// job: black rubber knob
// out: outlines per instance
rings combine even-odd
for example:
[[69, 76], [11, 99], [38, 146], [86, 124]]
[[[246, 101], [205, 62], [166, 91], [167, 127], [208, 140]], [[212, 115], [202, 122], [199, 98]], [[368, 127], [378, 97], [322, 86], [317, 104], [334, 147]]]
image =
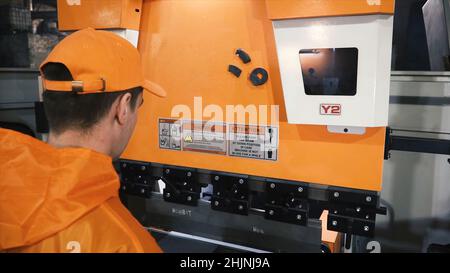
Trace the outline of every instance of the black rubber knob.
[[242, 61], [245, 64], [249, 63], [250, 61], [251, 63], [251, 59], [249, 55], [245, 51], [241, 49], [237, 49], [235, 53]]
[[239, 78], [242, 72], [243, 71], [239, 68], [233, 65], [229, 65], [228, 70], [231, 73], [235, 76]]
[[254, 86], [258, 86], [262, 85], [266, 83], [268, 79], [268, 72], [263, 68], [255, 68], [251, 73], [249, 78], [252, 83]]

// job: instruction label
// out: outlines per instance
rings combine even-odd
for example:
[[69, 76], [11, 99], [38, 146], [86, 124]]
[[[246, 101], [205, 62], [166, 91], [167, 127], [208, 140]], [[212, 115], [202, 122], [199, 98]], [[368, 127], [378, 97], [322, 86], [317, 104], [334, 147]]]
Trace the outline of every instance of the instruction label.
[[233, 156], [260, 159], [271, 160], [277, 160], [278, 136], [278, 128], [274, 127], [244, 125], [232, 124], [229, 127], [229, 155]]
[[278, 157], [279, 127], [274, 126], [265, 126], [234, 124], [229, 124], [221, 122], [213, 122], [171, 119], [169, 118], [159, 118], [159, 147], [163, 149], [208, 153], [229, 156], [255, 159], [276, 161]]

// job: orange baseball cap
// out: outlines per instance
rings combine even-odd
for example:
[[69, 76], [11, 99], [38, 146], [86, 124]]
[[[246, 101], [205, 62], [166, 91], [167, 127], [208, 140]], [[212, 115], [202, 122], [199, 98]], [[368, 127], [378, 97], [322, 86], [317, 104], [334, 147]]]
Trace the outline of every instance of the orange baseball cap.
[[[92, 28], [87, 28], [73, 33], [62, 40], [50, 53], [44, 62], [41, 64], [40, 69], [43, 80], [43, 86], [45, 90], [75, 92], [79, 94], [114, 92], [122, 91], [138, 87], [140, 87], [160, 97], [165, 97], [166, 93], [164, 89], [158, 85], [148, 80], [144, 80], [140, 55], [137, 49], [130, 43], [116, 34], [106, 31], [96, 30]], [[66, 66], [73, 78], [73, 81], [54, 81], [45, 79], [41, 68], [49, 63], [60, 63]]]

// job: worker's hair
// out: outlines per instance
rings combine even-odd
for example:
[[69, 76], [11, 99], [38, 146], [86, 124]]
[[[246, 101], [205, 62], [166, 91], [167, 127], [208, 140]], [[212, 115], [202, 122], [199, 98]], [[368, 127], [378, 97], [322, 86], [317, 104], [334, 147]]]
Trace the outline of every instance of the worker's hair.
[[[116, 100], [122, 95], [129, 93], [132, 95], [130, 102], [131, 109], [134, 109], [136, 105], [138, 96], [143, 91], [142, 86], [118, 92], [84, 94], [80, 95], [73, 92], [44, 91], [43, 96], [43, 101], [45, 113], [49, 124], [49, 128], [52, 133], [59, 134], [69, 129], [79, 130], [86, 133], [107, 114]], [[65, 65], [60, 63], [48, 63], [42, 67], [42, 72], [45, 79], [55, 81], [72, 81], [73, 77]]]

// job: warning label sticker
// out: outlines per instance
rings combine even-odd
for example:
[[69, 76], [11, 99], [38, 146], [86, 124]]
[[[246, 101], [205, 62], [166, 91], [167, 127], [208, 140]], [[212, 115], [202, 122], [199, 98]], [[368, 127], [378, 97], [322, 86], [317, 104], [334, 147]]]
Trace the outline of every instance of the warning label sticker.
[[226, 124], [222, 123], [215, 123], [199, 121], [187, 121], [182, 123], [182, 142], [183, 150], [186, 151], [204, 152], [225, 155], [227, 154], [226, 129]]
[[160, 148], [166, 149], [177, 150], [181, 150], [181, 122], [177, 120], [173, 119], [159, 119], [159, 144]]
[[229, 155], [232, 156], [260, 159], [273, 160], [277, 160], [278, 136], [278, 128], [274, 127], [243, 125], [231, 124], [233, 125], [229, 125]]
[[181, 120], [166, 118], [159, 118], [159, 144], [160, 148], [173, 150], [199, 152], [238, 157], [276, 161], [278, 157], [279, 128], [275, 126], [264, 126], [233, 124], [229, 124], [220, 122], [209, 122], [201, 121]]

